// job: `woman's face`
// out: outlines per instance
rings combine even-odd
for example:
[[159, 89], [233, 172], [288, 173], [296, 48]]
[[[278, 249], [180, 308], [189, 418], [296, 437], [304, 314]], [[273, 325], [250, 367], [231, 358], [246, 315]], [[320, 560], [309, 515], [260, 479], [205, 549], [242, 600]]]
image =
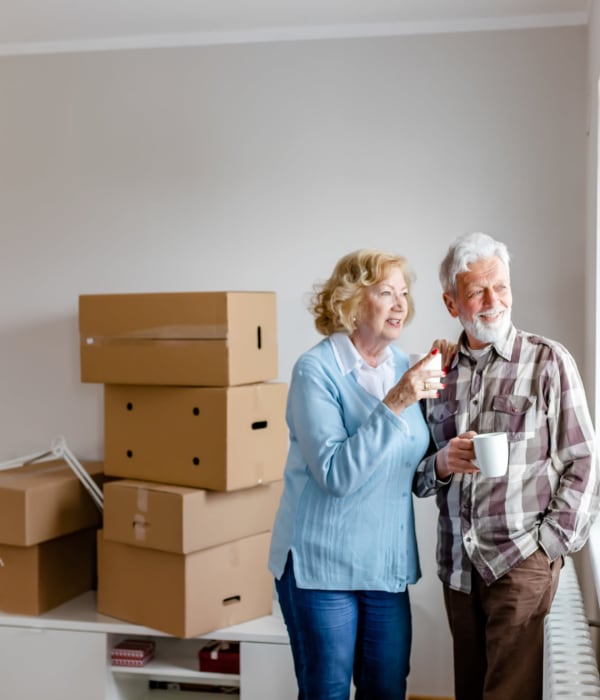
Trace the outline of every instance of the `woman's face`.
[[408, 312], [408, 288], [402, 270], [398, 267], [390, 267], [385, 276], [379, 283], [365, 289], [363, 299], [358, 312], [356, 329], [352, 336], [358, 336], [363, 343], [370, 344], [375, 343], [383, 345], [388, 345], [399, 337]]

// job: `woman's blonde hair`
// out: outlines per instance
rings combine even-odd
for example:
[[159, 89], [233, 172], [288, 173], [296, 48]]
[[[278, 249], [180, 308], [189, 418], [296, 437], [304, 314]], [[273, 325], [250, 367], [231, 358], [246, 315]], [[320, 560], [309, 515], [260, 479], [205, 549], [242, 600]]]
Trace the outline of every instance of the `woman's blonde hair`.
[[338, 261], [329, 279], [322, 283], [314, 286], [312, 299], [309, 308], [315, 319], [315, 326], [318, 332], [326, 336], [342, 331], [351, 334], [355, 328], [359, 308], [362, 302], [365, 289], [381, 282], [388, 273], [390, 268], [397, 267], [402, 271], [407, 287], [408, 310], [405, 325], [414, 317], [414, 304], [410, 290], [414, 275], [408, 270], [406, 259], [401, 256], [373, 249], [360, 249], [346, 255]]

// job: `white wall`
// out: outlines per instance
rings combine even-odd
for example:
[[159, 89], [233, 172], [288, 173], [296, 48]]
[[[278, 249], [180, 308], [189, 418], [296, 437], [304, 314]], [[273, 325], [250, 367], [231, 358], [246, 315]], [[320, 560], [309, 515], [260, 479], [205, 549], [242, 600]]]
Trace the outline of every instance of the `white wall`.
[[[466, 230], [484, 230], [505, 240], [514, 254], [513, 278], [516, 324], [564, 341], [583, 365], [585, 342], [585, 167], [586, 29], [570, 28], [409, 37], [2, 58], [0, 62], [0, 209], [1, 213], [0, 303], [0, 457], [8, 459], [46, 447], [60, 433], [80, 457], [102, 456], [102, 387], [79, 384], [77, 302], [79, 293], [177, 290], [264, 289], [277, 291], [281, 380], [287, 382], [295, 357], [317, 339], [305, 303], [313, 282], [326, 276], [340, 254], [366, 245], [405, 253], [416, 272], [417, 317], [400, 342], [409, 351], [425, 351], [434, 337], [455, 336], [459, 328], [443, 309], [435, 270], [450, 240]], [[449, 639], [434, 563], [436, 510], [432, 500], [416, 503], [424, 579], [412, 590], [415, 632], [411, 693], [452, 695]]]

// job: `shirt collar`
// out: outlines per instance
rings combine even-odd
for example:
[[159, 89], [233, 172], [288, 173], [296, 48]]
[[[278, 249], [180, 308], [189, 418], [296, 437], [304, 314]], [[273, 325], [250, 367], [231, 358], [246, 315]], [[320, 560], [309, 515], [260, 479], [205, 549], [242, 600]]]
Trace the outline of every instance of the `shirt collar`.
[[[517, 333], [515, 326], [511, 324], [509, 331], [506, 336], [491, 344], [498, 355], [509, 361], [512, 356], [513, 347], [516, 339]], [[468, 343], [464, 330], [459, 337], [459, 351], [463, 354], [471, 356], [471, 353], [469, 352]]]
[[[354, 345], [347, 334], [341, 332], [337, 332], [329, 336], [337, 363], [343, 375], [348, 374], [354, 370], [363, 367], [374, 369], [367, 364]], [[378, 368], [387, 363], [393, 363], [393, 355], [390, 348], [387, 346], [381, 354], [377, 367]]]

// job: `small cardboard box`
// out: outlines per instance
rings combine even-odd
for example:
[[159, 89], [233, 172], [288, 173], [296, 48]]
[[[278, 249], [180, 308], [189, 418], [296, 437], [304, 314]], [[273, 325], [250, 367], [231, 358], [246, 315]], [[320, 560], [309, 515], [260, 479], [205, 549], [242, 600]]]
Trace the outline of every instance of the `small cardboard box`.
[[282, 479], [288, 444], [288, 434], [285, 418], [287, 385], [283, 383], [262, 383], [235, 387], [211, 388], [105, 385], [104, 456], [105, 472], [113, 476], [207, 489], [230, 491]]
[[0, 544], [0, 610], [6, 613], [29, 615], [38, 615], [49, 610], [94, 587], [96, 567], [96, 528], [91, 528], [26, 547]]
[[[21, 467], [0, 471], [0, 542], [6, 544], [28, 546], [101, 524], [101, 513], [77, 476], [63, 460], [50, 461], [27, 464]], [[99, 485], [103, 480], [103, 464], [99, 462], [89, 462], [82, 465]]]
[[170, 293], [83, 295], [79, 296], [79, 313], [81, 382], [121, 384], [206, 386], [230, 386], [276, 379], [278, 373], [278, 355], [276, 333], [276, 297], [274, 292], [200, 292]]
[[270, 614], [272, 609], [273, 581], [267, 567], [270, 531], [188, 554], [178, 554], [128, 545], [107, 540], [99, 532], [98, 585], [97, 607], [99, 612], [120, 619], [152, 628], [182, 638], [188, 638]]
[[143, 547], [184, 554], [232, 541], [251, 535], [271, 530], [281, 495], [283, 482], [279, 481], [227, 493], [123, 479], [111, 482], [104, 486], [104, 535], [105, 539]]

